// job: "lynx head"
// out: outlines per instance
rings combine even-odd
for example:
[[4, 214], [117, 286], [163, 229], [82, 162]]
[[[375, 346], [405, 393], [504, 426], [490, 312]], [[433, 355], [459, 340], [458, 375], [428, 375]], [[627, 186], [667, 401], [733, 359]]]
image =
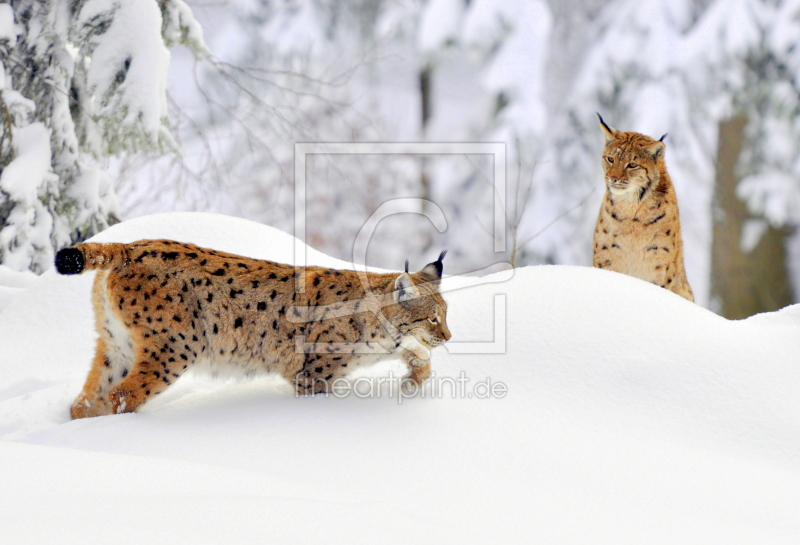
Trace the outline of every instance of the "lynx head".
[[665, 144], [663, 140], [668, 135], [664, 134], [659, 140], [634, 132], [623, 132], [609, 127], [598, 113], [601, 127], [605, 136], [605, 147], [602, 158], [605, 182], [609, 191], [612, 195], [641, 201], [650, 189], [657, 186], [659, 182], [661, 169], [665, 168], [664, 163]]
[[384, 312], [392, 323], [403, 335], [412, 335], [427, 348], [433, 348], [442, 344], [450, 339], [451, 335], [446, 322], [447, 305], [440, 294], [439, 289], [443, 268], [442, 260], [447, 252], [443, 250], [437, 261], [430, 263], [416, 273], [408, 273], [408, 261], [405, 272], [397, 276], [387, 289], [391, 294], [393, 304]]

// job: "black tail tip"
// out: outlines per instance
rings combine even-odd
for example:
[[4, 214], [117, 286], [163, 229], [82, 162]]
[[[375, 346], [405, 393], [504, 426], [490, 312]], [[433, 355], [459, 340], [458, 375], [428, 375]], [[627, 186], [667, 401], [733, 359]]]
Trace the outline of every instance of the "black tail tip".
[[83, 253], [79, 250], [75, 248], [65, 248], [58, 251], [55, 257], [55, 267], [59, 274], [67, 275], [80, 274], [84, 269], [85, 263]]

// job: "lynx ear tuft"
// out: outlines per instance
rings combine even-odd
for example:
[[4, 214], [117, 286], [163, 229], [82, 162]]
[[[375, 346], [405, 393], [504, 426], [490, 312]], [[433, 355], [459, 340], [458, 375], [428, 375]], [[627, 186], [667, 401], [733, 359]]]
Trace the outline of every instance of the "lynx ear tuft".
[[437, 281], [441, 279], [443, 271], [443, 265], [442, 261], [446, 254], [447, 254], [447, 250], [445, 250], [440, 253], [440, 255], [436, 261], [428, 264], [419, 272], [426, 276], [433, 278], [433, 280]]
[[606, 143], [615, 140], [618, 134], [617, 130], [607, 125], [600, 114], [596, 112], [602, 129], [605, 137]]

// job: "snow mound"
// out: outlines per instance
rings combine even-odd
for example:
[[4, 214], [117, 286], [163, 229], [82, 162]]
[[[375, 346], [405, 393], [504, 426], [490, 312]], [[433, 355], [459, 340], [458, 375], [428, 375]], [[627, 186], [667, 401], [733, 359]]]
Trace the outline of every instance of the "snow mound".
[[[667, 291], [629, 277], [590, 268], [544, 266], [479, 278], [446, 278], [443, 282], [453, 340], [433, 353], [434, 380], [463, 378], [463, 392], [442, 386], [443, 395], [401, 399], [385, 386], [370, 396], [295, 398], [288, 384], [268, 378], [237, 382], [187, 375], [139, 413], [69, 422], [68, 407], [79, 391], [92, 356], [94, 336], [89, 296], [92, 274], [64, 278], [49, 270], [0, 314], [0, 478], [0, 526], [11, 543], [83, 543], [112, 530], [114, 543], [311, 543], [523, 543], [796, 543], [800, 537], [800, 409], [798, 355], [800, 305], [738, 322], [727, 321]], [[164, 214], [123, 222], [98, 235], [95, 240], [124, 242], [144, 238], [172, 238], [254, 257], [293, 262], [295, 241], [290, 235], [244, 220], [204, 214]], [[348, 266], [308, 249], [308, 264]], [[373, 377], [399, 372], [399, 365], [383, 364], [370, 371]], [[163, 525], [129, 524], [132, 520], [164, 520]], [[502, 383], [490, 399], [481, 394]]]
[[4, 265], [0, 265], [0, 312], [18, 295], [27, 287], [33, 284], [39, 276], [29, 271], [16, 271]]

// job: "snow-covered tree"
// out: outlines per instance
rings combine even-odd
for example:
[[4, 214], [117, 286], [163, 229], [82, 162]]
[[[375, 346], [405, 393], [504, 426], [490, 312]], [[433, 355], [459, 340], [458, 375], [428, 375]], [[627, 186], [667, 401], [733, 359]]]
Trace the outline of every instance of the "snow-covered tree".
[[114, 221], [118, 206], [112, 184], [104, 172], [92, 164], [94, 160], [122, 153], [160, 153], [177, 151], [168, 127], [165, 91], [170, 45], [184, 44], [199, 54], [206, 55], [201, 30], [183, 0], [12, 0], [0, 5], [0, 154], [0, 262], [15, 269], [40, 272], [50, 267], [54, 250], [94, 234]]
[[[210, 42], [216, 56], [208, 63], [186, 71], [197, 82], [194, 90], [180, 89], [189, 97], [176, 108], [176, 121], [182, 125], [179, 135], [187, 155], [180, 163], [162, 161], [157, 169], [175, 184], [161, 196], [164, 209], [179, 207], [214, 210], [239, 215], [292, 231], [294, 224], [294, 146], [296, 142], [352, 142], [385, 140], [379, 112], [382, 105], [374, 58], [384, 39], [380, 20], [388, 3], [381, 0], [360, 0], [356, 2], [293, 0], [263, 3], [237, 2], [214, 12], [216, 31]], [[353, 235], [383, 199], [403, 195], [411, 162], [408, 158], [385, 162], [375, 156], [310, 156], [308, 162], [308, 235], [310, 244], [341, 257], [351, 257]], [[142, 206], [128, 208], [134, 214], [153, 209], [154, 203], [142, 196], [141, 173], [134, 168], [122, 187], [128, 203], [144, 202]], [[385, 32], [403, 32], [403, 15]], [[401, 96], [402, 106], [410, 107], [408, 99]]]
[[[180, 164], [162, 162], [158, 177], [178, 181], [170, 195], [161, 191], [161, 205], [142, 198], [141, 173], [127, 178], [122, 192], [132, 214], [178, 206], [210, 209], [252, 218], [292, 232], [293, 222], [294, 142], [487, 142], [508, 141], [509, 180], [517, 181], [516, 167], [522, 160], [525, 180], [530, 176], [539, 135], [546, 129], [540, 97], [549, 18], [545, 2], [490, 0], [432, 2], [368, 0], [345, 2], [330, 0], [294, 0], [287, 2], [259, 4], [236, 2], [210, 16], [214, 26], [209, 39], [215, 61], [185, 73], [199, 82], [193, 98], [182, 95], [178, 121], [185, 128], [179, 134], [187, 159]], [[341, 155], [309, 157], [306, 173], [308, 181], [307, 238], [312, 245], [340, 258], [352, 259], [353, 240], [369, 216], [385, 201], [403, 197], [429, 198], [442, 207], [448, 219], [448, 231], [440, 234], [426, 219], [407, 215], [388, 218], [379, 224], [369, 251], [369, 262], [386, 266], [400, 266], [398, 255], [421, 261], [442, 248], [450, 249], [450, 270], [473, 270], [497, 261], [492, 236], [494, 205], [491, 161], [484, 156], [418, 156]], [[507, 211], [512, 222], [517, 210], [513, 202]], [[187, 204], [186, 194], [197, 200]]]
[[[423, 61], [434, 88], [431, 120], [422, 137], [431, 141], [498, 142], [506, 143], [506, 256], [493, 255], [494, 191], [491, 164], [486, 158], [473, 157], [453, 167], [452, 161], [442, 158], [435, 160], [434, 195], [457, 220], [448, 243], [465, 264], [476, 270], [502, 258], [519, 264], [525, 260], [517, 254], [519, 243], [517, 230], [526, 211], [530, 194], [531, 178], [534, 174], [549, 122], [544, 102], [544, 79], [551, 23], [550, 9], [543, 1], [454, 0], [433, 0], [424, 8], [419, 38]], [[437, 87], [444, 87], [449, 93], [438, 91]]]

